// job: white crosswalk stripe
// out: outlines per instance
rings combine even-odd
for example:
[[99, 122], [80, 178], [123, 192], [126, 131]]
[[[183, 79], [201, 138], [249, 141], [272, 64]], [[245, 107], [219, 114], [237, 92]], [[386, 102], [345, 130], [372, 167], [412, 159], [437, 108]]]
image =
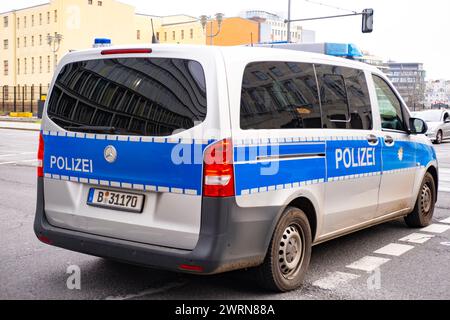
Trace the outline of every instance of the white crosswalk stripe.
[[447, 192], [450, 193], [450, 168], [440, 168], [439, 171], [439, 191], [443, 192]]

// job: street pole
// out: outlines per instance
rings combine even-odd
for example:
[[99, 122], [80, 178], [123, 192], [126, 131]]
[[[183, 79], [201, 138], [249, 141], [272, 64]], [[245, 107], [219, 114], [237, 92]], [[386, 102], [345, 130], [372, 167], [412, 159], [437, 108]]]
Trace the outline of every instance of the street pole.
[[290, 43], [291, 41], [291, 0], [288, 0], [288, 14], [287, 31], [287, 42]]

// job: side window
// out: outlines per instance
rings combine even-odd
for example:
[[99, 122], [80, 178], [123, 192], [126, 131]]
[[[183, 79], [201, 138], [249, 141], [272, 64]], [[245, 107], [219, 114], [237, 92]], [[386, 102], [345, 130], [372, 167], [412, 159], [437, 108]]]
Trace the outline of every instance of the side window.
[[379, 76], [373, 75], [373, 78], [376, 90], [381, 118], [382, 126], [383, 129], [393, 130], [406, 131], [402, 109], [401, 103], [396, 95], [387, 82]]
[[372, 107], [367, 83], [364, 71], [356, 69], [347, 68], [343, 68], [343, 72], [345, 80], [347, 91], [350, 110], [350, 116], [351, 120], [350, 123], [351, 129], [364, 130], [372, 130], [373, 126]]
[[323, 128], [333, 129], [335, 128], [350, 129], [350, 120], [349, 103], [347, 94], [347, 90], [344, 77], [343, 78], [341, 67], [326, 65], [316, 65], [317, 76], [319, 83], [321, 103], [322, 106]]
[[444, 116], [443, 121], [446, 122], [449, 118], [450, 117], [449, 113], [445, 113]]
[[279, 129], [308, 128], [322, 128], [320, 106], [318, 97], [316, 81], [313, 64], [286, 62], [256, 62], [248, 65], [244, 72], [241, 96], [240, 124], [242, 129]]
[[364, 71], [356, 69], [329, 65], [316, 65], [316, 70], [319, 83], [323, 118], [323, 127], [331, 129], [342, 129], [371, 130], [373, 126], [372, 112], [369, 93]]

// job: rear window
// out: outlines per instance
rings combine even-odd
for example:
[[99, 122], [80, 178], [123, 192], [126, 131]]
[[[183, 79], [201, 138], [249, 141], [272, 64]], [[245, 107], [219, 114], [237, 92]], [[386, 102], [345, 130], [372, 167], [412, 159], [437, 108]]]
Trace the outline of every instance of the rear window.
[[128, 135], [157, 136], [168, 136], [180, 131], [189, 129], [205, 120], [207, 108], [206, 88], [204, 71], [201, 65], [196, 61], [181, 59], [159, 58], [124, 58], [81, 61], [66, 65], [58, 76], [50, 98], [47, 113], [51, 120], [66, 130], [96, 133], [110, 133]]

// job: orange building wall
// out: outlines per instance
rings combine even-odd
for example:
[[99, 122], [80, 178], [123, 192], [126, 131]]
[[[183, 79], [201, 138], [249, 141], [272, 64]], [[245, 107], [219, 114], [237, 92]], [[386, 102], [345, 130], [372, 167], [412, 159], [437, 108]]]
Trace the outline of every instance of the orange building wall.
[[[259, 23], [255, 21], [250, 20], [237, 17], [235, 18], [226, 18], [223, 20], [222, 27], [221, 31], [217, 37], [213, 38], [212, 45], [225, 46], [240, 45], [251, 44], [253, 37], [253, 43], [259, 43]], [[216, 21], [214, 21], [213, 26], [213, 35], [218, 31], [218, 25]], [[207, 35], [211, 35], [211, 24], [209, 21], [206, 28]], [[211, 44], [209, 36], [206, 39], [206, 44]]]

